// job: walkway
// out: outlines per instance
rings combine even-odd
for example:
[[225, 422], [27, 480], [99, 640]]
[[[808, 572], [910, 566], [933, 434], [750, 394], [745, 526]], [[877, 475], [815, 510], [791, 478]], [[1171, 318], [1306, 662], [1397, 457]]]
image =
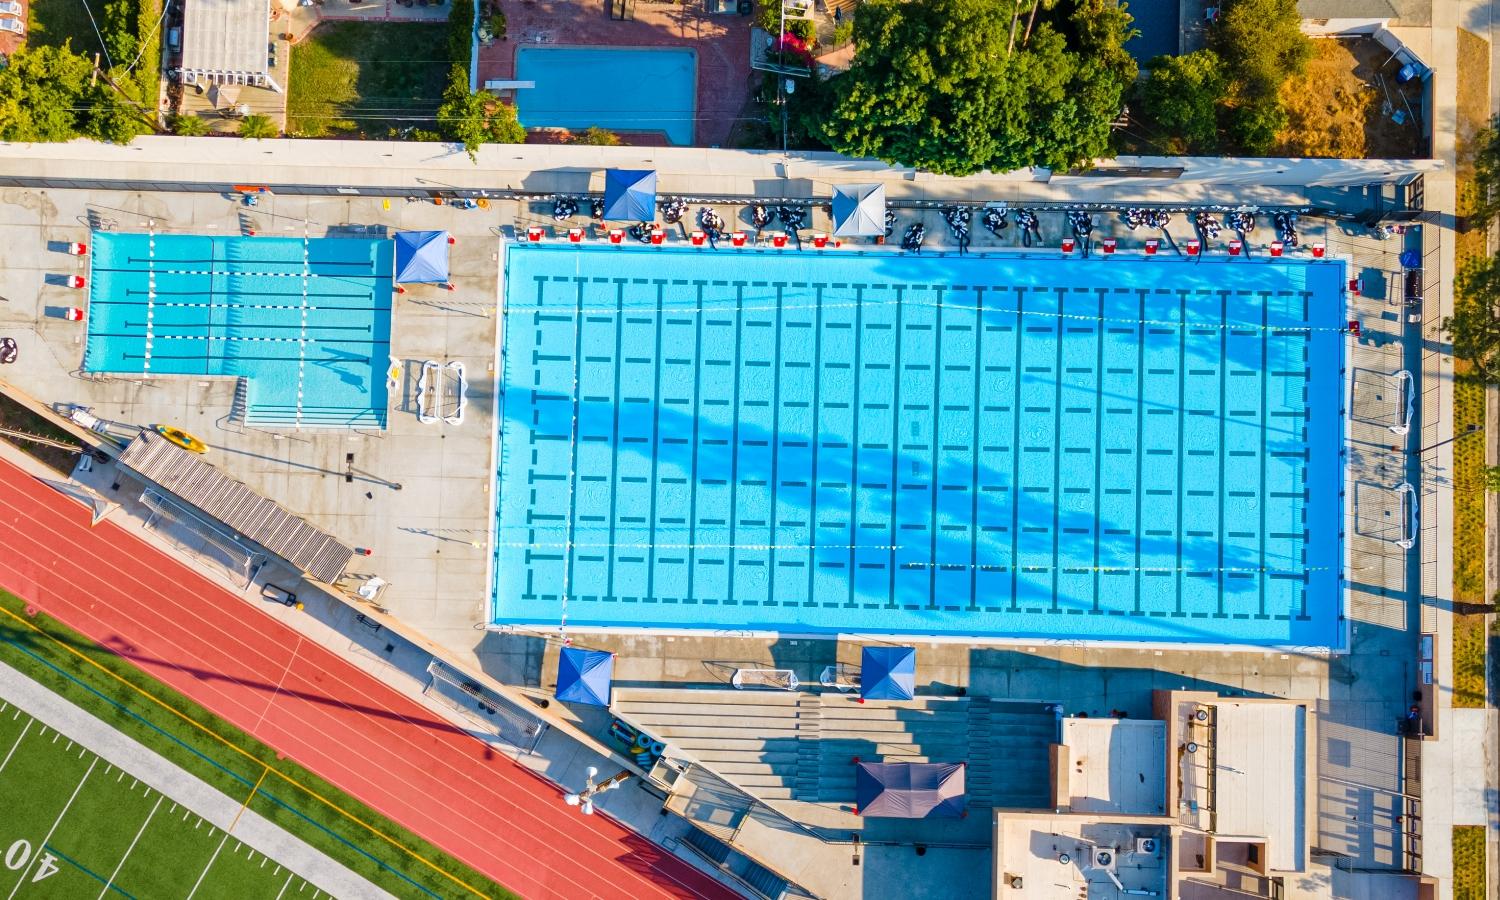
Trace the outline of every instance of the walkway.
[[0, 460], [0, 583], [292, 758], [511, 889], [529, 897], [733, 897], [726, 888], [604, 815], [585, 818], [562, 804], [557, 787], [500, 756], [344, 660], [268, 616], [222, 616], [219, 609], [240, 604], [238, 598], [109, 522], [90, 529], [87, 514], [8, 462]]
[[291, 870], [334, 897], [363, 897], [378, 900], [392, 896], [337, 862], [210, 785], [187, 772], [14, 669], [0, 663], [0, 697], [75, 742], [177, 804], [192, 810], [214, 827], [233, 834], [237, 840]]

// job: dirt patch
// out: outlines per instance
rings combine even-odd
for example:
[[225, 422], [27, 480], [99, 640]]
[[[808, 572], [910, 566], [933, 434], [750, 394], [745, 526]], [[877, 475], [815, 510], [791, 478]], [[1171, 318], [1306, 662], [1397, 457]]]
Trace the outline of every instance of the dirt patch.
[[70, 474], [74, 467], [76, 453], [45, 443], [27, 440], [21, 436], [27, 434], [68, 444], [81, 444], [76, 437], [6, 396], [0, 394], [0, 430], [0, 439], [12, 444], [59, 472]]
[[1469, 226], [1468, 217], [1472, 214], [1475, 186], [1473, 180], [1472, 154], [1475, 134], [1486, 125], [1489, 117], [1489, 78], [1490, 50], [1488, 42], [1470, 32], [1460, 29], [1458, 33], [1458, 56], [1457, 71], [1461, 73], [1456, 86], [1457, 111], [1456, 136], [1457, 178], [1456, 182], [1457, 211], [1462, 226], [1456, 231], [1455, 244], [1456, 263], [1460, 269], [1470, 260], [1487, 254], [1487, 235], [1484, 228]]
[[1401, 85], [1395, 81], [1400, 65], [1385, 48], [1370, 38], [1322, 39], [1314, 41], [1315, 53], [1304, 75], [1289, 80], [1282, 88], [1282, 98], [1289, 117], [1289, 127], [1280, 134], [1276, 154], [1295, 157], [1354, 158], [1426, 158], [1428, 149], [1420, 121], [1422, 84], [1418, 79]]

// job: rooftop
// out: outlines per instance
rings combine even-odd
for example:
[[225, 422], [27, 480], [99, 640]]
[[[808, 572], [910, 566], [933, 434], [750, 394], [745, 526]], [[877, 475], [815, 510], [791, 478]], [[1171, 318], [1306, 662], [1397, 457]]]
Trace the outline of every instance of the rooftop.
[[182, 66], [184, 72], [206, 75], [206, 80], [258, 84], [268, 73], [267, 52], [270, 0], [185, 0]]
[[1035, 900], [1119, 900], [1139, 896], [1166, 897], [1171, 875], [1168, 857], [1170, 841], [1167, 828], [1145, 822], [1104, 821], [1087, 817], [1058, 815], [1046, 816], [998, 815], [995, 835], [996, 897]]
[[1082, 813], [1104, 813], [1138, 815], [1164, 815], [1166, 799], [1166, 723], [1158, 720], [1077, 718], [1063, 720], [1063, 743], [1068, 749], [1069, 768], [1066, 775], [1068, 789], [1065, 793], [1072, 811]]

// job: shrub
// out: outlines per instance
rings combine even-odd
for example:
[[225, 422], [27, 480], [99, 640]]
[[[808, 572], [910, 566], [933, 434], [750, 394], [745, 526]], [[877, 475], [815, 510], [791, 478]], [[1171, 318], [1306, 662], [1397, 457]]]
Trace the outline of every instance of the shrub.
[[617, 133], [597, 126], [592, 126], [580, 132], [576, 132], [570, 135], [568, 142], [573, 144], [603, 146], [616, 146], [621, 144], [621, 139]]
[[175, 115], [171, 117], [170, 125], [172, 132], [180, 136], [202, 136], [207, 134], [209, 130], [207, 122], [201, 117], [194, 115]]
[[258, 140], [275, 137], [279, 134], [279, 130], [272, 120], [267, 116], [258, 114], [253, 114], [245, 117], [240, 121], [239, 134], [242, 138]]

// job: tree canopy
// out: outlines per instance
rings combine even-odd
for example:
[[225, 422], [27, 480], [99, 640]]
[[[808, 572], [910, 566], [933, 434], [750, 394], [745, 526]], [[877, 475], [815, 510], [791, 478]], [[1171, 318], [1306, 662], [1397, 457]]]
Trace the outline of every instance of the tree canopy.
[[464, 67], [454, 64], [437, 115], [439, 130], [447, 139], [463, 144], [472, 160], [483, 143], [524, 143], [526, 130], [519, 123], [514, 107], [499, 100], [487, 92], [470, 90], [468, 74]]
[[1229, 82], [1221, 59], [1213, 50], [1204, 49], [1182, 56], [1159, 56], [1147, 63], [1150, 74], [1143, 87], [1143, 103], [1158, 125], [1181, 140], [1188, 152], [1212, 152], [1218, 145], [1218, 105], [1225, 96]]
[[1478, 132], [1472, 141], [1469, 160], [1474, 169], [1472, 194], [1467, 199], [1467, 216], [1471, 225], [1487, 229], [1500, 214], [1500, 133], [1497, 129], [1500, 119], [1492, 119], [1488, 126]]
[[1038, 0], [1029, 3], [1006, 0], [870, 0], [860, 7], [854, 26], [855, 57], [850, 69], [829, 82], [833, 100], [821, 130], [827, 143], [837, 151], [954, 175], [1038, 165], [1061, 170], [1083, 165], [1108, 152], [1111, 121], [1120, 111], [1124, 94], [1136, 76], [1136, 65], [1121, 45], [1133, 35], [1130, 17], [1117, 0], [1064, 0], [1054, 8]]
[[1500, 381], [1500, 258], [1489, 256], [1471, 262], [1461, 268], [1455, 281], [1457, 297], [1453, 316], [1443, 320], [1442, 327], [1451, 337], [1454, 355], [1469, 361], [1486, 380], [1492, 382]]

